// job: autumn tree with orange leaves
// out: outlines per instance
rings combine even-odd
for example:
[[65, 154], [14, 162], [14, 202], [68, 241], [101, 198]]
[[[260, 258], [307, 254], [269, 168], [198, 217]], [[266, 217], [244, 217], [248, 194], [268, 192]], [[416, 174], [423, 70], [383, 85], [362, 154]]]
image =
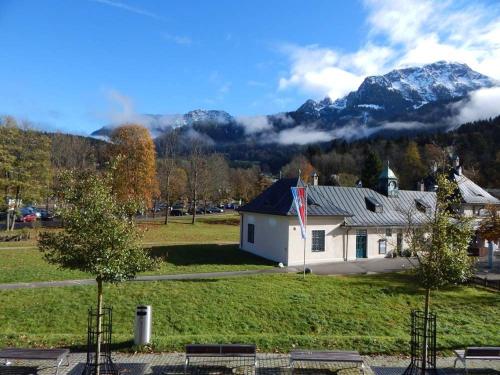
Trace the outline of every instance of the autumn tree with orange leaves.
[[158, 194], [158, 184], [156, 178], [155, 146], [152, 138], [147, 128], [143, 126], [134, 124], [125, 124], [114, 129], [110, 137], [110, 155], [114, 163], [113, 168], [113, 189], [119, 201], [124, 203], [131, 204], [134, 210], [142, 209], [151, 207], [153, 197]]

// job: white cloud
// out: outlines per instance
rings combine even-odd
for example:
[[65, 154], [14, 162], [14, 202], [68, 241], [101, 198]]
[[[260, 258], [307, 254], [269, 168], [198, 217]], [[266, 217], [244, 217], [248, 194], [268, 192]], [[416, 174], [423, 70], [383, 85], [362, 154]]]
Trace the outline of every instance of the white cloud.
[[91, 0], [99, 3], [109, 6], [123, 10], [140, 15], [145, 16], [152, 18], [159, 19], [163, 19], [160, 16], [152, 12], [145, 10], [141, 8], [131, 6], [119, 1], [113, 0]]
[[489, 88], [480, 89], [470, 93], [469, 98], [461, 101], [461, 102], [451, 105], [459, 112], [449, 120], [452, 127], [465, 123], [497, 116], [500, 112], [500, 87], [495, 87]]
[[334, 48], [328, 48], [316, 45], [301, 46], [288, 44], [281, 47], [281, 51], [287, 55], [291, 64], [288, 73], [279, 79], [279, 89], [284, 90], [296, 87], [303, 91], [320, 97], [329, 96], [333, 99], [340, 97], [357, 88], [366, 76], [383, 74], [392, 69], [412, 65], [420, 65], [441, 60], [456, 61], [468, 64], [473, 69], [500, 80], [500, 5], [494, 4], [489, 6], [478, 3], [467, 5], [453, 3], [449, 1], [425, 0], [416, 2], [412, 0], [365, 0], [365, 7], [368, 13], [367, 22], [369, 29], [366, 39], [358, 50], [346, 54]]
[[298, 126], [293, 128], [284, 130], [279, 133], [275, 136], [275, 141], [281, 144], [287, 145], [296, 144], [303, 145], [311, 143], [326, 142], [333, 139], [333, 135], [329, 132], [322, 130], [318, 130], [311, 127]]
[[192, 40], [190, 37], [181, 35], [177, 35], [168, 33], [162, 33], [161, 35], [166, 41], [174, 43], [179, 45], [183, 45], [187, 46], [192, 44]]
[[244, 128], [246, 134], [253, 134], [272, 129], [272, 125], [269, 120], [268, 116], [242, 116], [236, 118], [237, 122], [241, 124]]

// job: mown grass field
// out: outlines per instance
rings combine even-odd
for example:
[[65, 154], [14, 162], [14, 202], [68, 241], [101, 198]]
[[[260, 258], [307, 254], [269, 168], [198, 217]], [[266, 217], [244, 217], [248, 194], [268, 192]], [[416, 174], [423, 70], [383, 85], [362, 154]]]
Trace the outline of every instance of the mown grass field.
[[[161, 224], [162, 220], [138, 222], [144, 233], [143, 241], [146, 247], [151, 248], [153, 255], [161, 257], [164, 261], [159, 269], [146, 274], [176, 274], [183, 273], [229, 271], [258, 269], [272, 267], [271, 263], [251, 254], [239, 251], [237, 244], [239, 237], [238, 216], [234, 215], [218, 215], [201, 217], [196, 225], [191, 225], [188, 218], [176, 218], [167, 226]], [[60, 269], [45, 262], [34, 241], [37, 233], [33, 233], [30, 241], [11, 242], [3, 243], [0, 247], [0, 283], [43, 281], [86, 278], [92, 277], [82, 272]]]
[[[114, 308], [114, 340], [118, 347], [129, 349], [133, 335], [134, 308], [138, 304], [151, 304], [153, 308], [153, 349], [157, 351], [181, 350], [185, 343], [234, 342], [256, 343], [260, 351], [287, 351], [295, 347], [314, 348], [357, 349], [364, 353], [408, 353], [410, 309], [422, 307], [423, 295], [409, 274], [389, 274], [369, 276], [327, 277], [309, 275], [304, 282], [300, 275], [280, 274], [236, 278], [189, 281], [137, 282], [106, 286], [104, 300]], [[30, 289], [0, 292], [0, 346], [60, 346], [81, 347], [85, 342], [87, 308], [95, 302], [95, 287], [77, 287]], [[441, 351], [469, 345], [500, 345], [500, 294], [472, 287], [459, 287], [435, 292], [432, 298], [434, 310], [438, 317], [438, 346]]]

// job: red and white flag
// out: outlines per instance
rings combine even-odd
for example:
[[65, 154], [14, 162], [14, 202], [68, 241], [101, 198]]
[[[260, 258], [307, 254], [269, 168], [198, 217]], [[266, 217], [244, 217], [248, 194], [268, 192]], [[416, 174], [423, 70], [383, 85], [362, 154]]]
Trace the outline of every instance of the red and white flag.
[[306, 187], [292, 187], [291, 189], [299, 221], [301, 228], [302, 239], [306, 239], [307, 212], [307, 206]]

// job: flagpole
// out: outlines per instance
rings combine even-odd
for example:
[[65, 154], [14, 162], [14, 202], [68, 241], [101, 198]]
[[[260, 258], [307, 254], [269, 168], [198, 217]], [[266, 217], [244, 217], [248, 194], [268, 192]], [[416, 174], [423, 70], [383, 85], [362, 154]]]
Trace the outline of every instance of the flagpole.
[[304, 197], [305, 205], [304, 212], [305, 210], [304, 217], [305, 220], [304, 225], [304, 231], [305, 233], [304, 238], [303, 257], [303, 278], [305, 281], [306, 269], [306, 250], [307, 230], [307, 184], [306, 184], [304, 192]]

